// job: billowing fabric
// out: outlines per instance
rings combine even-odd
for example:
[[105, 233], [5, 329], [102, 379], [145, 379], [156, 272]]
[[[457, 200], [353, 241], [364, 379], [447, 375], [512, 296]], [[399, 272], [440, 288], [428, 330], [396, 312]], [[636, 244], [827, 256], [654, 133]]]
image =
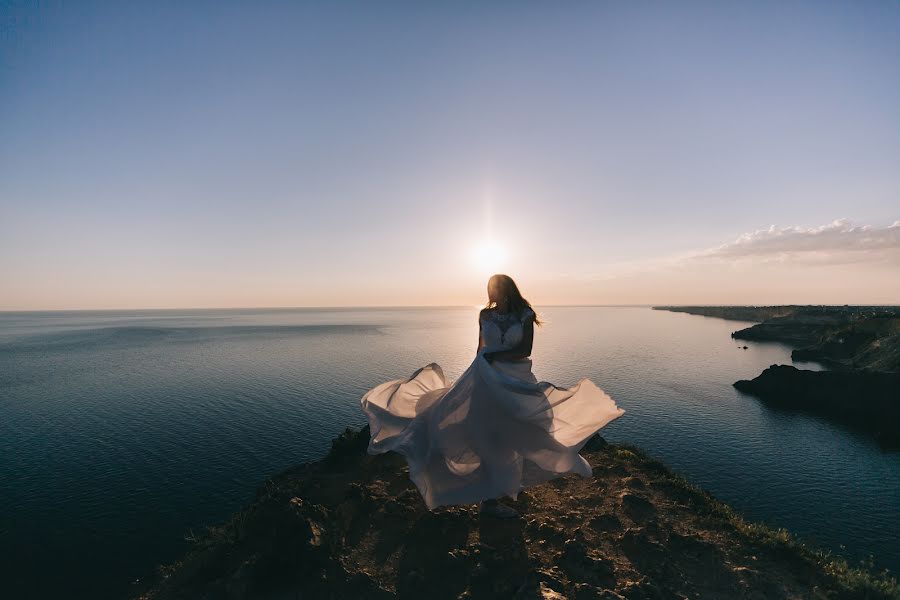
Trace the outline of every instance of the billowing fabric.
[[488, 362], [484, 353], [514, 348], [522, 339], [525, 322], [535, 316], [529, 310], [520, 315], [500, 315], [486, 310], [480, 319], [482, 347], [467, 370], [449, 387], [440, 366], [432, 362], [407, 378], [385, 382], [366, 393], [360, 401], [371, 428], [370, 455], [394, 450], [407, 458], [411, 477], [429, 508], [445, 505], [473, 503], [502, 496], [517, 497], [519, 490], [571, 472], [590, 477], [592, 467], [577, 453], [594, 433], [624, 413], [608, 395], [587, 378], [568, 389], [535, 380], [530, 359]]

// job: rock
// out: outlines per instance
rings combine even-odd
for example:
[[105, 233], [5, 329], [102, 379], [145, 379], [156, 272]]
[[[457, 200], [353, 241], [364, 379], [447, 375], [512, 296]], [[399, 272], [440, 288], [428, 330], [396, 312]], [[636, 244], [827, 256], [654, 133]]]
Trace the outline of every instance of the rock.
[[589, 584], [579, 583], [575, 587], [574, 600], [596, 600], [600, 597], [598, 588], [594, 587]]
[[597, 532], [612, 532], [621, 530], [622, 524], [618, 517], [612, 514], [606, 513], [592, 518], [588, 524], [591, 529]]
[[581, 561], [587, 556], [587, 550], [583, 541], [573, 538], [565, 541], [563, 548], [563, 554], [566, 560], [575, 561]]
[[645, 489], [646, 485], [640, 478], [633, 476], [624, 479], [623, 482], [625, 486], [634, 489]]
[[740, 391], [755, 396], [767, 404], [777, 407], [794, 409], [823, 416], [842, 424], [853, 426], [868, 432], [877, 438], [880, 443], [888, 447], [900, 447], [900, 372], [838, 371], [808, 371], [785, 365], [772, 365], [752, 380], [739, 380], [732, 385]]
[[655, 514], [656, 510], [652, 503], [644, 497], [629, 493], [622, 494], [622, 502], [623, 510], [627, 516], [638, 522], [646, 520]]
[[347, 458], [364, 454], [369, 443], [370, 433], [368, 425], [358, 431], [348, 428], [332, 441], [332, 447], [328, 457], [333, 459], [338, 458]]
[[650, 573], [658, 573], [666, 563], [666, 552], [662, 545], [657, 541], [650, 539], [641, 528], [629, 528], [620, 537], [619, 542], [624, 552], [631, 562], [640, 569]]
[[587, 442], [582, 448], [582, 451], [587, 452], [594, 452], [602, 450], [610, 445], [603, 437], [598, 434], [594, 434]]
[[575, 539], [570, 539], [564, 545], [563, 551], [558, 558], [558, 563], [561, 569], [572, 579], [591, 583], [599, 586], [608, 587], [615, 584], [614, 569], [612, 561], [604, 558], [597, 557], [590, 553], [584, 543]]
[[566, 597], [562, 594], [552, 589], [548, 586], [541, 582], [539, 589], [540, 595], [539, 597], [543, 600], [566, 600]]
[[537, 531], [538, 535], [544, 540], [557, 543], [563, 539], [564, 535], [562, 529], [559, 528], [547, 522], [543, 522], [538, 526]]
[[625, 477], [631, 474], [628, 468], [620, 464], [616, 464], [608, 469], [608, 473], [612, 475]]
[[548, 569], [541, 569], [535, 572], [539, 582], [560, 593], [564, 593], [564, 585], [563, 583], [564, 575], [560, 569], [554, 566]]
[[702, 561], [710, 561], [720, 558], [720, 553], [716, 547], [710, 543], [691, 535], [685, 535], [675, 532], [670, 532], [668, 538], [668, 543], [672, 551], [684, 554], [698, 559]]
[[550, 570], [544, 569], [538, 569], [527, 574], [525, 578], [525, 583], [518, 588], [513, 596], [513, 600], [539, 600], [543, 598], [552, 591], [564, 596], [565, 591], [564, 585], [559, 578], [564, 576], [557, 569], [555, 574], [552, 572], [555, 568]]
[[574, 600], [624, 600], [623, 597], [614, 591], [606, 589], [601, 589], [588, 584], [576, 584], [574, 596]]
[[627, 584], [623, 590], [622, 596], [627, 600], [667, 600], [661, 589], [655, 584], [645, 578], [639, 582]]

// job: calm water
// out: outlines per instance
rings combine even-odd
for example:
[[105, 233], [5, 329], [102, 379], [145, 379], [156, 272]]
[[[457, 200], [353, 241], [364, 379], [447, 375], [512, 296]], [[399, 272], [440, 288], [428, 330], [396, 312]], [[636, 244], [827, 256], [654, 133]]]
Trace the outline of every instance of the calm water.
[[[123, 597], [129, 581], [178, 556], [185, 548], [184, 533], [220, 522], [249, 501], [264, 476], [326, 453], [330, 439], [346, 426], [365, 423], [357, 400], [368, 388], [435, 360], [453, 379], [469, 365], [476, 344], [476, 308], [384, 309], [0, 313], [0, 580], [20, 597]], [[607, 390], [628, 413], [603, 431], [607, 439], [638, 444], [751, 519], [787, 528], [807, 540], [855, 559], [874, 553], [876, 565], [900, 572], [900, 453], [886, 454], [864, 436], [807, 416], [772, 411], [731, 388], [734, 380], [753, 377], [772, 363], [790, 363], [789, 348], [778, 344], [753, 344], [741, 351], [728, 334], [747, 324], [639, 308], [599, 307], [554, 307], [541, 310], [547, 325], [537, 333], [533, 360], [537, 377], [567, 386], [585, 375]]]

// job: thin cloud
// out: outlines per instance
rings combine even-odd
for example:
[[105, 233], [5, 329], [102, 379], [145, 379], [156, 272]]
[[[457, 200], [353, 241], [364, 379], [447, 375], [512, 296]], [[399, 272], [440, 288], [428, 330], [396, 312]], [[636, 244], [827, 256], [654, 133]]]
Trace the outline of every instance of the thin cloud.
[[706, 249], [636, 260], [607, 263], [594, 272], [582, 275], [572, 275], [570, 279], [588, 282], [607, 282], [628, 279], [643, 279], [647, 280], [705, 273], [712, 277], [724, 268], [726, 272], [752, 270], [756, 265], [777, 264], [789, 267], [794, 266], [823, 267], [846, 265], [870, 266], [882, 269], [900, 267], [900, 219], [885, 227], [874, 227], [870, 225], [856, 226], [846, 219], [840, 219], [819, 227], [775, 226], [743, 234], [733, 241]]
[[800, 262], [820, 264], [879, 263], [900, 264], [900, 220], [886, 227], [856, 226], [846, 219], [838, 219], [829, 224], [812, 228], [795, 226], [783, 227], [774, 226], [741, 235], [734, 241], [696, 253], [690, 258], [695, 260], [773, 262]]

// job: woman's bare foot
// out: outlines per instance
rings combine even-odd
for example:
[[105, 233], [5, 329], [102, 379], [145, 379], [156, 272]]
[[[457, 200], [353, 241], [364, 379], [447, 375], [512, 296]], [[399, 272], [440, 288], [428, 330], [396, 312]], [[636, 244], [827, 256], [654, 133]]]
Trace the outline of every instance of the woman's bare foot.
[[500, 518], [512, 518], [519, 517], [519, 513], [514, 509], [499, 502], [495, 499], [490, 499], [481, 502], [480, 509], [480, 514]]

